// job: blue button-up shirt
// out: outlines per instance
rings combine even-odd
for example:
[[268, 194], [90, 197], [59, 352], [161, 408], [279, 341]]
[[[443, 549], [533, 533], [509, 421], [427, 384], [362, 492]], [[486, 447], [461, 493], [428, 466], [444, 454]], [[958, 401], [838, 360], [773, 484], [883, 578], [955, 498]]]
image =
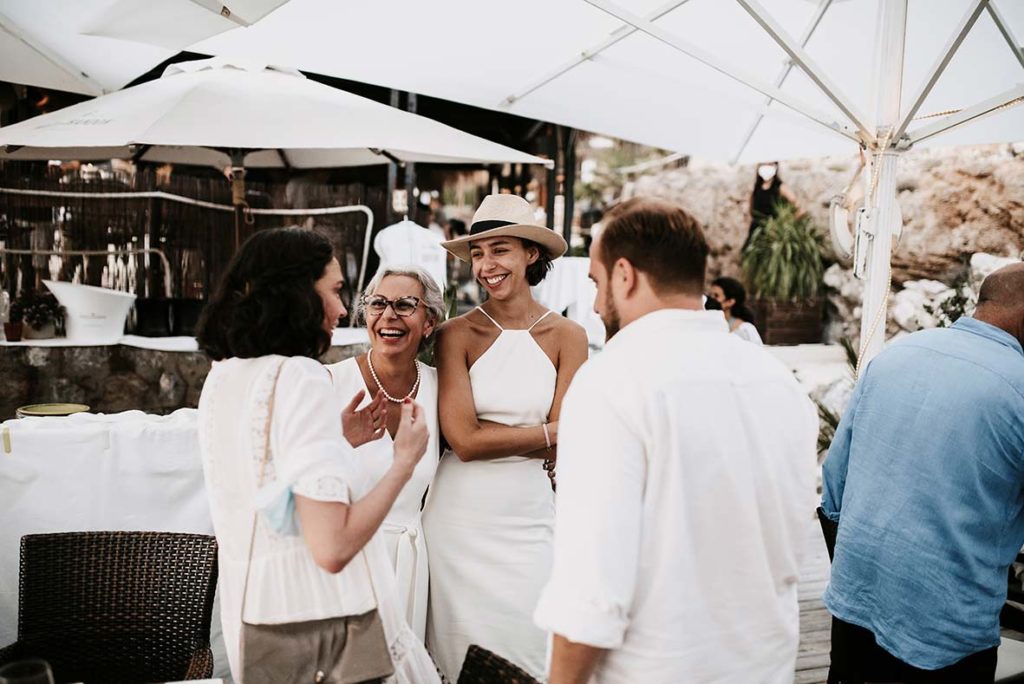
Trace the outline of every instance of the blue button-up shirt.
[[978, 320], [963, 317], [950, 328], [918, 332], [896, 342], [872, 361], [853, 393], [825, 462], [823, 507], [830, 518], [840, 522], [831, 579], [823, 600], [834, 616], [873, 631], [880, 646], [905, 662], [922, 669], [937, 669], [999, 644], [999, 612], [1006, 599], [1008, 567], [1024, 542], [1024, 351], [1019, 341], [1005, 331]]

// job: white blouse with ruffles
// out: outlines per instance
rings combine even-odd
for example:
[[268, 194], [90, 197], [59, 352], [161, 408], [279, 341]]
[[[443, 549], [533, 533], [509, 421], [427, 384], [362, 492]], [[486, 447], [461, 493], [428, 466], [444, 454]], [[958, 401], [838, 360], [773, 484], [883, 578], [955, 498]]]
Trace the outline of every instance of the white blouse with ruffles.
[[[342, 405], [337, 401], [328, 371], [316, 360], [300, 357], [265, 356], [251, 359], [232, 358], [214, 363], [204, 385], [199, 405], [199, 436], [211, 513], [219, 548], [219, 587], [225, 644], [234, 679], [239, 680], [239, 644], [242, 596], [254, 512], [289, 487], [293, 492], [312, 499], [348, 503], [363, 497], [371, 485], [370, 479], [341, 433], [340, 416]], [[436, 671], [422, 643], [406, 625], [383, 536], [379, 531], [341, 573], [331, 574], [317, 566], [301, 535], [275, 533], [261, 513], [258, 519], [244, 620], [251, 623], [264, 624], [304, 621], [362, 614], [377, 605], [388, 641], [396, 672], [387, 682], [438, 682]], [[262, 487], [257, 491], [259, 464], [267, 438], [266, 419], [268, 404], [272, 413], [269, 435], [271, 458]], [[279, 365], [281, 369], [275, 390], [274, 376]]]

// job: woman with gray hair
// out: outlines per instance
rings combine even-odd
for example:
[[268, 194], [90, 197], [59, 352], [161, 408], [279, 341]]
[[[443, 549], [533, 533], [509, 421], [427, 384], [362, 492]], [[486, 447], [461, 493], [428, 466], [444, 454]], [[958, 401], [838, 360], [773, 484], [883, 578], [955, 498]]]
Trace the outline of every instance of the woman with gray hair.
[[343, 415], [343, 432], [371, 478], [385, 475], [393, 460], [393, 439], [397, 431], [403, 402], [413, 399], [421, 406], [430, 434], [427, 450], [381, 525], [396, 575], [399, 597], [404, 606], [409, 624], [421, 640], [425, 634], [428, 581], [427, 556], [420, 518], [422, 500], [438, 466], [437, 374], [435, 369], [419, 362], [417, 357], [444, 316], [445, 310], [441, 292], [432, 277], [421, 269], [389, 267], [381, 270], [369, 284], [358, 303], [357, 314], [367, 327], [371, 348], [367, 353], [329, 366], [337, 396], [350, 403]]

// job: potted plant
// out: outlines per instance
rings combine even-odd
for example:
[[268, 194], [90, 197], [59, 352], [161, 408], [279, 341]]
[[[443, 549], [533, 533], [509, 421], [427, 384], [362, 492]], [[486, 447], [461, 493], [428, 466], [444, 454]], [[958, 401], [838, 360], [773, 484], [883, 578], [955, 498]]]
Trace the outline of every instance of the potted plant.
[[758, 315], [758, 329], [766, 344], [794, 344], [820, 342], [823, 331], [824, 299], [820, 296], [823, 283], [823, 238], [806, 216], [798, 216], [796, 208], [786, 202], [776, 207], [775, 215], [766, 220], [753, 234], [743, 256], [743, 267], [748, 285], [755, 299], [753, 303]]
[[11, 308], [13, 321], [16, 312], [24, 322], [23, 335], [24, 339], [47, 339], [55, 336], [57, 327], [63, 321], [64, 309], [52, 294], [47, 293], [27, 292], [13, 302]]

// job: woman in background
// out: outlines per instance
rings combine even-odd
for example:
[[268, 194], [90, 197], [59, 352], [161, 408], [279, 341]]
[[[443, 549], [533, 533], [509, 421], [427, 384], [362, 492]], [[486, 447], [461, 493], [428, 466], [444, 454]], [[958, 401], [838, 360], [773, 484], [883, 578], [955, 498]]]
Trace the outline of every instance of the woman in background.
[[745, 251], [755, 231], [769, 219], [776, 215], [777, 207], [780, 202], [787, 202], [793, 205], [797, 210], [796, 214], [797, 218], [805, 214], [804, 210], [799, 207], [796, 197], [783, 182], [779, 175], [779, 165], [777, 161], [760, 164], [757, 169], [749, 206], [750, 224], [748, 234], [741, 251]]
[[760, 336], [756, 328], [754, 315], [746, 305], [746, 292], [744, 286], [738, 280], [727, 277], [719, 277], [713, 281], [710, 290], [710, 296], [719, 303], [728, 323], [730, 331], [745, 340], [759, 345], [763, 344]]

